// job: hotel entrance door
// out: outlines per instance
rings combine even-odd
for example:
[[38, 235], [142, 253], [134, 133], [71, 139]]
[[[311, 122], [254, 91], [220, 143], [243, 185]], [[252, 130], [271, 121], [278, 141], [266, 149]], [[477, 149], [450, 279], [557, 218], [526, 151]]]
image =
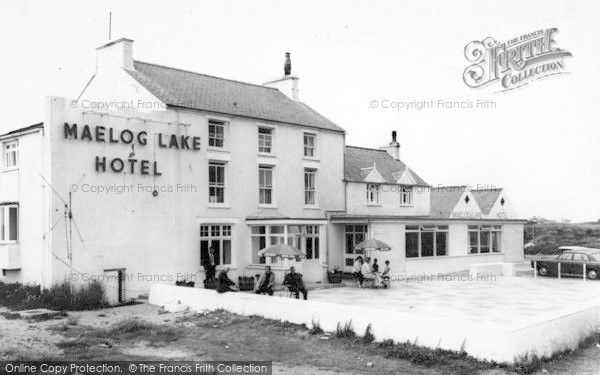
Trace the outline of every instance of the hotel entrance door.
[[363, 255], [363, 251], [354, 249], [356, 245], [368, 238], [368, 225], [364, 224], [358, 224], [356, 225], [346, 225], [345, 230], [345, 242], [344, 247], [345, 251], [344, 268], [344, 272], [351, 272], [353, 267], [354, 259], [359, 255]]

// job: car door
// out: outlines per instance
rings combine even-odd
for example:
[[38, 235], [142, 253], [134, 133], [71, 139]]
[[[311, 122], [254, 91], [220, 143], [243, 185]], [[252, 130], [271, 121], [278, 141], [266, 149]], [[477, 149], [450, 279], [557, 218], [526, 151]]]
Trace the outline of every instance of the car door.
[[583, 264], [587, 262], [587, 255], [580, 253], [574, 253], [573, 256], [570, 266], [569, 274], [573, 275], [582, 276], [583, 274]]
[[558, 263], [560, 263], [560, 275], [564, 275], [569, 274], [573, 255], [572, 253], [562, 253], [556, 260], [553, 265], [553, 271], [557, 276], [558, 274]]

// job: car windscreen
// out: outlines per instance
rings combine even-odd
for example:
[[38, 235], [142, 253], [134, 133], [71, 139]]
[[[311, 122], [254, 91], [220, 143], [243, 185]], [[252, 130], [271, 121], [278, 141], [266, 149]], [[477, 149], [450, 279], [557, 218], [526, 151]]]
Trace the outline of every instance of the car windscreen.
[[598, 262], [600, 262], [600, 253], [594, 253], [589, 255], [592, 260]]

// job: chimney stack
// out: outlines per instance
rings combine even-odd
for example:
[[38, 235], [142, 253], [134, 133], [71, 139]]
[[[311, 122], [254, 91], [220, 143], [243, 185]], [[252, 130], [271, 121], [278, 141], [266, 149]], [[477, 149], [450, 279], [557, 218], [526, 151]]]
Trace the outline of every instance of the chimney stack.
[[388, 145], [380, 147], [380, 149], [384, 149], [396, 160], [400, 160], [400, 145], [397, 141], [396, 139], [397, 135], [397, 131], [392, 131], [392, 140]]
[[294, 101], [299, 101], [299, 91], [298, 84], [299, 78], [296, 76], [291, 74], [292, 67], [290, 53], [286, 51], [284, 62], [284, 75], [266, 82], [262, 85], [269, 87], [272, 87], [277, 89]]
[[108, 69], [121, 69], [134, 70], [133, 57], [132, 52], [133, 46], [133, 40], [125, 38], [120, 38], [122, 39], [115, 40], [97, 48], [97, 61], [96, 72]]

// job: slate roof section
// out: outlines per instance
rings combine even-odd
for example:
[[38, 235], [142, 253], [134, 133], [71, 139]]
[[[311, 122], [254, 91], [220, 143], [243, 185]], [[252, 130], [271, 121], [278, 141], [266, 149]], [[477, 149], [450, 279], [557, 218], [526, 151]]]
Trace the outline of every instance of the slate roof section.
[[462, 195], [467, 190], [467, 186], [441, 186], [443, 187], [432, 188], [430, 194], [430, 216], [438, 218], [449, 218]]
[[153, 94], [167, 105], [216, 113], [291, 124], [340, 132], [344, 132], [344, 129], [335, 124], [305, 104], [291, 99], [277, 89], [188, 71], [134, 60], [134, 70], [126, 70], [130, 75]]
[[488, 215], [503, 189], [498, 188], [496, 189], [489, 189], [471, 190], [471, 192], [475, 198], [482, 211], [483, 215]]
[[38, 123], [29, 126], [13, 130], [8, 132], [4, 134], [1, 134], [0, 137], [2, 137], [14, 135], [21, 133], [26, 132], [37, 129], [42, 129], [43, 127], [43, 123]]
[[396, 180], [394, 174], [398, 172], [403, 172], [408, 168], [416, 183], [416, 186], [430, 186], [426, 182], [400, 160], [396, 160], [384, 150], [366, 148], [351, 146], [346, 146], [344, 163], [345, 165], [345, 181], [364, 182], [364, 169], [368, 168], [372, 168], [374, 164], [386, 183], [392, 184], [396, 184]]

